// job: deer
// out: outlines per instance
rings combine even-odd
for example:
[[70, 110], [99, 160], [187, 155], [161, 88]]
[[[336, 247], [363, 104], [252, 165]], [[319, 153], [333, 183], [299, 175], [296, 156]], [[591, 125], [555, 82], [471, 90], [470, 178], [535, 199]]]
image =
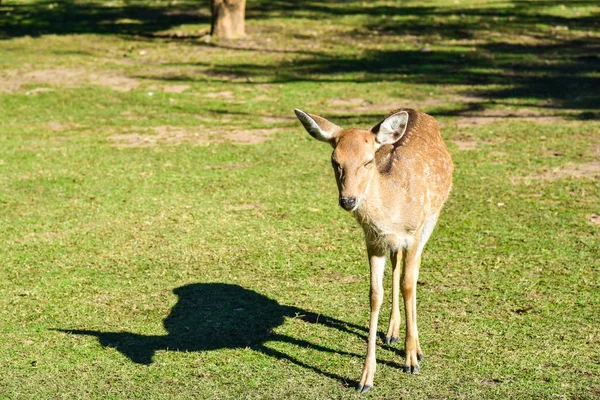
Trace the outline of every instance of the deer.
[[425, 113], [407, 108], [393, 111], [370, 129], [349, 128], [344, 129], [320, 116], [310, 114], [298, 109], [293, 110], [305, 129], [313, 138], [330, 144], [333, 149], [331, 160], [339, 195], [339, 205], [345, 210], [351, 212], [364, 232], [370, 272], [370, 314], [367, 352], [362, 372], [356, 389], [363, 394], [372, 389], [376, 367], [376, 349], [378, 318], [383, 299], [383, 281], [386, 256], [389, 251], [392, 268], [392, 310], [385, 339], [386, 344], [398, 343], [401, 320], [398, 295], [402, 293], [406, 320], [404, 373], [417, 374], [423, 354], [419, 341], [417, 323], [416, 292], [422, 253], [435, 227], [440, 213], [451, 191], [454, 166], [449, 152], [443, 140], [436, 119]]

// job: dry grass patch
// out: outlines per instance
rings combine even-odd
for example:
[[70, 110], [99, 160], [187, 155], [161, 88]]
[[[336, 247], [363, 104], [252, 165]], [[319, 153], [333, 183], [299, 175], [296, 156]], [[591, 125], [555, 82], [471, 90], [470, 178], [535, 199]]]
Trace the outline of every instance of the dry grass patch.
[[458, 127], [470, 127], [483, 125], [497, 122], [516, 121], [528, 121], [540, 124], [567, 124], [571, 125], [576, 124], [580, 124], [580, 122], [565, 119], [564, 116], [548, 115], [533, 110], [525, 109], [520, 110], [484, 110], [479, 112], [466, 114], [463, 118], [459, 119], [457, 123]]
[[101, 71], [103, 72], [89, 71], [83, 67], [77, 68], [69, 68], [59, 67], [59, 68], [25, 71], [13, 69], [0, 72], [0, 92], [6, 92], [10, 93], [22, 90], [22, 86], [39, 84], [57, 87], [76, 87], [84, 85], [98, 85], [110, 88], [117, 91], [126, 92], [134, 89], [139, 86], [139, 81], [135, 79], [125, 76], [123, 72], [117, 71]]
[[147, 86], [147, 90], [152, 91], [157, 91], [167, 93], [175, 93], [177, 94], [182, 93], [189, 89], [190, 89], [191, 86], [187, 84], [168, 84], [164, 85], [153, 85]]
[[[524, 178], [518, 178], [517, 181], [528, 180], [555, 180], [567, 178], [600, 179], [600, 143], [591, 143], [589, 154], [596, 158], [596, 160], [584, 163], [576, 164], [569, 164], [564, 166], [553, 168], [548, 168], [538, 173], [530, 175]], [[549, 151], [549, 153], [555, 156], [562, 156], [562, 152], [553, 151]]]
[[216, 143], [231, 142], [239, 144], [256, 144], [261, 143], [267, 140], [269, 136], [278, 130], [274, 128], [268, 129], [242, 129], [232, 128], [210, 129], [200, 127], [196, 128], [165, 126], [158, 126], [150, 129], [150, 131], [121, 133], [110, 136], [115, 146], [120, 147], [151, 147], [159, 145], [175, 145], [186, 143], [201, 145], [207, 145], [211, 143]]
[[172, 85], [167, 85], [163, 86], [162, 91], [166, 92], [167, 93], [181, 93], [185, 91], [190, 88], [190, 85], [184, 84], [174, 84]]
[[600, 179], [600, 161], [589, 162], [580, 164], [572, 164], [556, 168], [546, 169], [540, 172], [521, 178], [513, 179], [517, 183], [522, 181], [535, 180], [547, 180], [551, 181], [568, 178], [582, 179]]
[[130, 110], [122, 111], [120, 115], [124, 116], [128, 120], [148, 120], [148, 117], [144, 115], [141, 115], [137, 113]]
[[208, 98], [215, 99], [232, 100], [234, 99], [234, 95], [232, 91], [223, 91], [219, 92], [214, 92], [205, 94], [204, 96]]
[[[236, 130], [231, 131], [224, 133], [221, 137], [226, 141], [230, 141], [235, 143], [246, 144], [258, 144], [266, 141], [271, 134], [279, 130], [275, 128], [270, 128], [268, 129], [258, 129]], [[219, 141], [219, 137], [213, 135], [213, 140]]]
[[370, 113], [381, 114], [382, 118], [386, 114], [396, 109], [403, 108], [410, 108], [420, 110], [434, 106], [439, 106], [447, 103], [443, 100], [432, 98], [418, 101], [403, 99], [388, 99], [382, 100], [380, 99], [376, 102], [371, 101], [360, 98], [351, 98], [349, 99], [333, 99], [329, 101], [328, 109], [333, 113]]
[[288, 116], [266, 116], [262, 118], [262, 122], [267, 123], [286, 123], [290, 124], [295, 123], [297, 119], [293, 116], [292, 115]]
[[451, 141], [457, 146], [459, 150], [473, 150], [477, 148], [477, 141], [474, 139], [455, 139]]
[[82, 125], [72, 123], [56, 122], [49, 122], [44, 124], [45, 127], [49, 130], [55, 132], [60, 132], [80, 127]]

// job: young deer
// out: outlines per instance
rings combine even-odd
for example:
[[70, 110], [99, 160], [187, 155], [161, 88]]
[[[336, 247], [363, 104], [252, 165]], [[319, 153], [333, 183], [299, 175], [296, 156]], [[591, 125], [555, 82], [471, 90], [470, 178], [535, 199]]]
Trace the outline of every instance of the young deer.
[[343, 129], [317, 115], [311, 115], [296, 109], [295, 114], [311, 136], [318, 140], [327, 142], [333, 147], [332, 162], [339, 192], [339, 205], [352, 213], [364, 230], [370, 267], [370, 305], [371, 309], [367, 355], [357, 390], [367, 392], [372, 388], [376, 364], [375, 352], [379, 311], [383, 300], [383, 278], [387, 252], [389, 251], [393, 270], [392, 311], [386, 336], [386, 343], [398, 342], [400, 325], [399, 292], [403, 294], [406, 323], [405, 350], [406, 358], [404, 372], [417, 373], [423, 354], [419, 343], [416, 319], [416, 290], [422, 251], [436, 224], [440, 212], [450, 192], [452, 183], [453, 162], [440, 134], [438, 126], [434, 118], [424, 113], [410, 109], [403, 109], [392, 112], [370, 130], [356, 129]]

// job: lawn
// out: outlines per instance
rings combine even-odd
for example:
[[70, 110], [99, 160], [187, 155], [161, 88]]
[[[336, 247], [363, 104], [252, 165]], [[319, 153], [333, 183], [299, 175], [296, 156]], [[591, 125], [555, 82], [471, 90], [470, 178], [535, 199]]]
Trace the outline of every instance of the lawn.
[[[361, 397], [427, 399], [591, 399], [600, 397], [600, 5], [595, 1], [446, 0], [442, 1], [248, 1], [246, 39], [228, 42], [209, 39], [209, 6], [198, 1], [1, 1], [0, 10], [0, 398], [287, 399], [360, 398], [354, 389], [364, 361], [369, 313], [367, 261], [361, 229], [337, 204], [337, 191], [329, 158], [330, 148], [313, 140], [294, 117], [293, 108], [322, 115], [341, 126], [371, 127], [389, 111], [401, 107], [417, 108], [436, 117], [455, 162], [454, 188], [424, 254], [417, 294], [420, 338], [425, 355], [419, 375], [403, 374], [403, 345], [379, 345], [375, 389]], [[390, 268], [379, 330], [385, 332], [391, 300]]]

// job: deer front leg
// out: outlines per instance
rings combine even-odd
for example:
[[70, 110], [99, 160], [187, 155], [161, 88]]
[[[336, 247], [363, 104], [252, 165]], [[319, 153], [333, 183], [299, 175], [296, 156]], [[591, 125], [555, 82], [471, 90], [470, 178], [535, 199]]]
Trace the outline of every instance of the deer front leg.
[[370, 315], [369, 332], [367, 354], [361, 377], [357, 389], [362, 393], [369, 391], [373, 386], [373, 381], [376, 368], [376, 347], [378, 318], [380, 309], [383, 299], [383, 276], [386, 260], [384, 253], [368, 248], [370, 268], [370, 306], [371, 310]]
[[417, 283], [421, 258], [421, 252], [417, 245], [407, 249], [404, 263], [404, 267], [401, 279], [401, 288], [404, 301], [406, 321], [405, 354], [406, 359], [404, 369], [408, 373], [418, 373], [419, 369], [418, 361], [423, 358], [423, 354], [419, 342], [417, 324], [416, 301], [416, 293]]
[[399, 332], [401, 319], [399, 305], [399, 293], [400, 279], [402, 270], [401, 266], [402, 258], [402, 254], [403, 253], [391, 250], [390, 255], [393, 270], [392, 287], [392, 310], [385, 340], [387, 344], [394, 344], [398, 342], [399, 338]]

